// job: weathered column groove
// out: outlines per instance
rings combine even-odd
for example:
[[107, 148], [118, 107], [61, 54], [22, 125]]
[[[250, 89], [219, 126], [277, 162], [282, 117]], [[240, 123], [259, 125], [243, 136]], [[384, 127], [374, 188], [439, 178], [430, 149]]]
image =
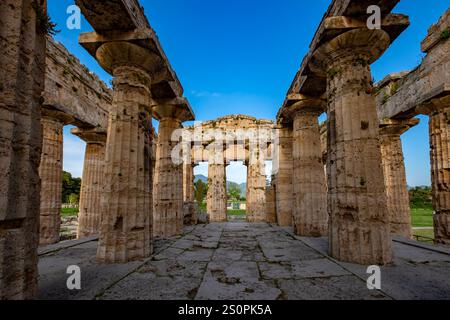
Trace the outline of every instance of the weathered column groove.
[[406, 174], [401, 140], [400, 136], [407, 130], [418, 123], [418, 120], [413, 119], [407, 123], [404, 121], [388, 121], [381, 124], [380, 132], [380, 136], [382, 160], [388, 207], [389, 214], [390, 228], [391, 233], [408, 238], [412, 238], [412, 232], [411, 217], [409, 195], [407, 188]]
[[292, 180], [293, 172], [292, 149], [292, 128], [288, 127], [282, 127], [277, 130], [278, 134], [277, 142], [275, 148], [275, 164], [276, 184], [276, 207], [277, 221], [280, 226], [293, 226], [293, 195]]
[[[97, 52], [97, 57], [104, 68], [111, 71], [114, 77], [114, 89], [113, 102], [109, 114], [108, 135], [106, 144], [105, 163], [104, 171], [105, 175], [103, 194], [101, 200], [101, 225], [99, 245], [97, 255], [99, 261], [105, 263], [122, 263], [147, 257], [152, 253], [151, 229], [151, 145], [151, 107], [152, 103], [150, 90], [151, 79], [147, 70], [147, 57], [149, 53], [144, 49], [132, 44], [123, 42], [117, 43], [113, 42], [102, 45]], [[133, 63], [132, 67], [126, 63]]]
[[247, 168], [247, 181], [246, 204], [246, 213], [248, 222], [266, 222], [266, 183], [264, 149], [262, 149], [260, 145], [254, 145], [250, 144], [249, 157]]
[[316, 72], [321, 73], [327, 77], [328, 119], [328, 209], [330, 221], [330, 254], [339, 260], [364, 264], [385, 264], [391, 262], [392, 258], [389, 221], [382, 166], [378, 123], [375, 100], [372, 94], [373, 85], [370, 64], [378, 58], [389, 45], [389, 36], [382, 30], [355, 29], [344, 33], [323, 45], [314, 54], [313, 61], [309, 66]]
[[293, 106], [299, 110], [294, 114], [293, 129], [293, 180], [294, 210], [293, 214], [294, 220], [294, 230], [297, 235], [318, 237], [326, 235], [328, 231], [327, 194], [324, 169], [322, 155], [318, 117], [322, 111], [321, 101], [317, 102], [313, 100], [306, 100]]
[[81, 129], [77, 128], [72, 130], [72, 133], [78, 136], [86, 142], [85, 157], [83, 171], [79, 205], [78, 223], [77, 238], [83, 238], [99, 234], [101, 217], [101, 197], [103, 192], [104, 182], [104, 161], [105, 155], [106, 133], [97, 129]]
[[44, 88], [46, 47], [44, 30], [37, 29], [37, 10], [41, 15], [46, 13], [46, 1], [34, 2], [27, 0], [1, 0], [0, 5], [0, 61], [0, 174], [1, 178], [0, 189], [0, 300], [25, 299], [34, 299], [37, 292], [38, 276], [37, 261], [38, 263], [37, 249], [39, 241], [39, 214], [40, 192], [39, 166], [42, 143], [40, 117], [41, 94]]
[[450, 104], [447, 96], [447, 100], [443, 99], [434, 101], [434, 110], [429, 114], [430, 150], [431, 167], [432, 189], [433, 207], [435, 212], [434, 217], [435, 240], [440, 244], [450, 245], [450, 107], [448, 107]]
[[216, 145], [212, 144], [208, 146], [209, 159], [208, 157], [208, 179], [207, 202], [207, 212], [209, 215], [211, 222], [223, 222], [227, 221], [227, 201], [226, 178], [226, 167], [224, 159], [223, 148], [223, 144]]
[[42, 148], [41, 161], [39, 169], [39, 173], [41, 181], [40, 222], [40, 244], [43, 245], [53, 244], [59, 242], [60, 236], [61, 213], [62, 203], [62, 183], [63, 161], [63, 127], [69, 120], [69, 116], [55, 110], [43, 109], [41, 122], [42, 126]]
[[154, 236], [165, 237], [171, 237], [182, 233], [183, 227], [183, 170], [182, 165], [174, 162], [172, 158], [172, 152], [174, 148], [178, 143], [177, 141], [172, 141], [172, 135], [174, 131], [181, 128], [181, 124], [180, 120], [169, 118], [162, 118], [159, 123], [158, 138], [155, 173], [154, 188], [154, 212], [153, 216], [154, 222]]

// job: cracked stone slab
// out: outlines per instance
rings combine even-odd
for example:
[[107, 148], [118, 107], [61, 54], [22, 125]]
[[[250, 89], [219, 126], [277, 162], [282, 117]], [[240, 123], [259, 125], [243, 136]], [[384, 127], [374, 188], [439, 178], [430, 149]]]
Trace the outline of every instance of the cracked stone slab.
[[376, 290], [369, 290], [365, 282], [352, 275], [350, 276], [345, 276], [322, 278], [291, 280], [278, 280], [279, 288], [283, 291], [282, 299], [293, 300], [389, 300], [391, 299], [381, 292]]
[[175, 276], [177, 277], [160, 277], [151, 272], [147, 273], [138, 273], [140, 272], [132, 274], [109, 289], [99, 298], [102, 300], [159, 300], [192, 300], [195, 296], [202, 280], [201, 278], [190, 277], [190, 278]]

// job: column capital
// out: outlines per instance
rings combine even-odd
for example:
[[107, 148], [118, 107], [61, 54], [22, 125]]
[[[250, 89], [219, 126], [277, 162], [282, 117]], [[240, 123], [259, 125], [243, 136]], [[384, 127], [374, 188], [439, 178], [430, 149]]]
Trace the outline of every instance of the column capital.
[[89, 144], [100, 144], [104, 145], [106, 142], [107, 137], [107, 133], [106, 130], [98, 128], [75, 128], [71, 130], [71, 133], [77, 136]]
[[388, 119], [380, 121], [380, 136], [396, 135], [400, 136], [408, 130], [417, 125], [420, 123], [420, 119], [414, 118], [410, 118], [412, 119], [404, 119], [400, 120], [392, 119]]
[[346, 62], [349, 64], [354, 63], [358, 63], [362, 65], [370, 65], [379, 58], [390, 45], [390, 37], [384, 30], [372, 30], [365, 28], [359, 28], [344, 33], [327, 42], [317, 49], [313, 54], [308, 67], [315, 73], [319, 75], [326, 76], [332, 67], [337, 64], [341, 65]]
[[144, 71], [146, 74], [141, 79], [137, 79], [140, 83], [145, 83], [148, 88], [151, 84], [151, 76], [149, 75], [156, 74], [160, 65], [160, 57], [154, 53], [138, 45], [123, 41], [113, 41], [102, 44], [96, 51], [96, 58], [100, 65], [109, 73], [116, 77], [117, 70], [121, 68], [126, 68]]
[[294, 98], [292, 94], [290, 98], [290, 103], [285, 105], [280, 111], [279, 117], [283, 118], [286, 123], [291, 123], [297, 115], [306, 114], [310, 114], [318, 116], [326, 110], [327, 101], [325, 97], [316, 97], [308, 96], [301, 94], [295, 94]]
[[196, 118], [189, 103], [187, 99], [183, 97], [178, 97], [171, 99], [165, 99], [155, 100], [152, 108], [154, 117], [160, 121], [167, 118], [177, 120], [181, 123], [187, 121], [192, 121]]

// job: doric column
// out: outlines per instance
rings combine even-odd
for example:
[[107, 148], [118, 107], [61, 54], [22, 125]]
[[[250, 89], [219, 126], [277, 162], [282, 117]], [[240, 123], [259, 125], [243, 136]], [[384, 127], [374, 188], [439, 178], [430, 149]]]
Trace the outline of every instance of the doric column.
[[211, 222], [223, 222], [227, 221], [227, 201], [226, 178], [226, 167], [223, 152], [223, 145], [214, 146], [212, 144], [208, 146], [208, 152], [209, 156], [208, 161], [208, 179], [207, 202], [207, 213], [209, 214]]
[[105, 263], [122, 263], [147, 257], [152, 253], [152, 244], [150, 231], [151, 217], [151, 163], [150, 159], [151, 149], [151, 108], [152, 102], [150, 89], [151, 81], [148, 70], [148, 61], [152, 59], [147, 51], [139, 46], [124, 42], [111, 42], [102, 45], [97, 51], [97, 58], [102, 66], [114, 75], [114, 87], [113, 102], [109, 113], [108, 134], [106, 145], [104, 176], [104, 186], [101, 202], [101, 224], [99, 245], [97, 255], [99, 261]]
[[292, 180], [293, 172], [292, 149], [292, 128], [286, 127], [282, 127], [277, 130], [278, 134], [278, 142], [275, 147], [276, 183], [276, 205], [277, 221], [280, 226], [293, 226], [293, 195]]
[[105, 131], [94, 128], [85, 129], [75, 128], [71, 132], [79, 137], [86, 142], [85, 156], [84, 163], [80, 195], [77, 237], [81, 238], [98, 235], [100, 230], [101, 210], [100, 202], [104, 184], [104, 169], [105, 147], [107, 135]]
[[260, 149], [260, 145], [254, 145], [250, 144], [249, 159], [247, 166], [247, 181], [246, 204], [246, 213], [248, 222], [266, 222], [266, 182], [265, 167], [264, 150]]
[[42, 117], [41, 121], [42, 127], [42, 148], [41, 161], [39, 169], [39, 174], [41, 179], [40, 224], [40, 244], [43, 245], [53, 244], [59, 242], [60, 236], [61, 213], [62, 203], [62, 183], [63, 161], [63, 126], [67, 123], [69, 118], [64, 114], [55, 110], [42, 109]]
[[380, 136], [382, 160], [383, 167], [390, 224], [390, 230], [392, 234], [399, 235], [407, 238], [411, 238], [412, 234], [411, 217], [409, 195], [407, 185], [402, 145], [400, 135], [418, 123], [418, 119], [412, 119], [408, 121], [396, 121], [392, 120], [382, 121], [380, 128]]
[[439, 243], [450, 245], [450, 106], [449, 96], [444, 98], [433, 100], [432, 106], [432, 110], [429, 114], [430, 150], [433, 206], [435, 212], [434, 219], [435, 240]]
[[293, 123], [293, 183], [294, 205], [293, 215], [294, 223], [294, 230], [297, 235], [314, 237], [325, 236], [328, 231], [327, 194], [324, 168], [323, 164], [318, 117], [323, 111], [324, 101], [317, 99], [306, 99], [297, 103], [291, 107], [296, 110]]
[[275, 188], [274, 177], [272, 177], [272, 181], [271, 185], [267, 188], [266, 189], [266, 221], [269, 223], [277, 223], [276, 206], [276, 201]]
[[324, 44], [314, 54], [310, 67], [315, 71], [327, 77], [328, 115], [328, 165], [328, 209], [330, 221], [330, 254], [339, 260], [364, 264], [385, 264], [392, 260], [389, 221], [382, 166], [378, 123], [375, 100], [372, 94], [373, 85], [370, 64], [376, 60], [389, 45], [390, 41], [388, 34], [381, 30], [369, 30], [364, 28], [346, 32]]
[[174, 148], [178, 143], [177, 141], [172, 141], [172, 135], [174, 131], [181, 128], [181, 124], [180, 120], [172, 118], [162, 118], [159, 123], [158, 138], [155, 173], [154, 188], [154, 212], [153, 216], [154, 222], [154, 236], [163, 237], [171, 237], [182, 233], [183, 227], [183, 171], [182, 164], [175, 163], [172, 158], [172, 152]]
[[191, 225], [196, 224], [197, 220], [197, 214], [195, 204], [194, 173], [194, 169], [195, 165], [190, 162], [183, 164], [183, 193], [184, 209], [183, 207], [184, 215], [184, 223], [187, 225]]
[[37, 29], [36, 17], [46, 14], [46, 1], [35, 2], [20, 0], [2, 0], [0, 4], [0, 61], [0, 174], [1, 178], [0, 189], [0, 300], [9, 299], [33, 299], [37, 292], [37, 260], [40, 191], [39, 168], [41, 149], [40, 106], [41, 94], [44, 88], [45, 60], [46, 43], [44, 30]]

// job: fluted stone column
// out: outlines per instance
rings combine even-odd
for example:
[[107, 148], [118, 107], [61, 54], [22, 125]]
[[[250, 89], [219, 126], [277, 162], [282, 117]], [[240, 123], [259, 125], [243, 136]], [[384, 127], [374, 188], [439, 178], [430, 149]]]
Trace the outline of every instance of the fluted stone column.
[[295, 107], [299, 109], [294, 116], [293, 129], [293, 183], [294, 205], [293, 218], [294, 216], [294, 230], [297, 235], [304, 236], [315, 237], [326, 236], [328, 229], [327, 194], [324, 169], [322, 155], [318, 117], [322, 111], [321, 101], [306, 100], [298, 103]]
[[41, 180], [40, 223], [40, 244], [43, 245], [53, 244], [59, 242], [60, 236], [61, 215], [62, 201], [62, 183], [63, 161], [63, 128], [65, 123], [63, 114], [51, 110], [47, 111], [43, 111], [41, 122], [42, 126], [42, 148], [41, 161], [39, 169], [39, 173]]
[[435, 240], [440, 244], [450, 245], [450, 108], [448, 103], [440, 107], [436, 100], [436, 110], [430, 114], [429, 122], [430, 140], [430, 149], [432, 188], [433, 206], [435, 211], [434, 220]]
[[179, 143], [176, 141], [172, 141], [172, 135], [174, 131], [181, 128], [181, 124], [180, 120], [172, 118], [162, 118], [159, 123], [158, 138], [154, 186], [154, 212], [153, 216], [154, 222], [154, 236], [163, 237], [171, 237], [182, 233], [183, 229], [183, 169], [181, 164], [174, 163], [172, 156], [172, 150]]
[[328, 116], [328, 209], [330, 220], [330, 254], [338, 260], [364, 264], [386, 264], [392, 260], [389, 214], [385, 192], [379, 137], [379, 128], [376, 110], [375, 98], [372, 94], [373, 85], [370, 64], [376, 60], [389, 45], [390, 40], [388, 34], [381, 30], [370, 30], [363, 28], [346, 32], [321, 46], [315, 53], [310, 66], [314, 71], [327, 76]]
[[114, 75], [114, 87], [113, 102], [109, 113], [108, 134], [106, 145], [104, 188], [101, 200], [101, 224], [99, 245], [97, 255], [99, 261], [105, 263], [122, 263], [147, 257], [152, 253], [151, 228], [151, 146], [151, 94], [150, 90], [151, 79], [147, 70], [148, 54], [146, 50], [135, 45], [123, 42], [112, 42], [102, 45], [97, 51], [97, 58], [102, 66]]
[[223, 222], [227, 221], [227, 201], [226, 178], [226, 166], [223, 157], [223, 148], [221, 153], [220, 150], [220, 146], [214, 148], [211, 144], [208, 148], [209, 150], [208, 173], [207, 207], [207, 212], [210, 218], [210, 222]]
[[195, 204], [194, 174], [194, 170], [195, 164], [194, 166], [191, 162], [183, 164], [183, 193], [184, 209], [183, 207], [184, 215], [184, 223], [187, 225], [191, 225], [196, 224], [197, 220], [197, 214]]
[[380, 132], [380, 136], [382, 160], [388, 207], [390, 226], [390, 230], [392, 234], [399, 235], [408, 238], [412, 238], [412, 232], [411, 217], [409, 195], [407, 188], [406, 174], [401, 140], [400, 135], [419, 122], [415, 119], [411, 119], [408, 123], [401, 121], [390, 121], [381, 125]]
[[276, 158], [276, 205], [277, 221], [280, 226], [293, 226], [293, 192], [292, 181], [293, 171], [292, 148], [292, 128], [287, 127], [278, 129], [278, 146], [275, 146]]
[[249, 155], [249, 161], [247, 167], [247, 181], [246, 204], [246, 213], [248, 222], [266, 222], [266, 183], [264, 151], [256, 145], [255, 146], [250, 146]]
[[277, 223], [276, 206], [275, 183], [274, 185], [273, 180], [274, 178], [272, 178], [272, 182], [270, 186], [266, 188], [266, 221], [269, 223]]
[[77, 237], [80, 238], [88, 237], [99, 234], [101, 217], [101, 196], [103, 192], [104, 182], [104, 164], [105, 156], [106, 132], [98, 129], [77, 129], [72, 129], [72, 133], [76, 135], [86, 142], [85, 156], [84, 163], [80, 195]]
[[34, 2], [27, 0], [1, 0], [0, 5], [0, 61], [0, 175], [1, 179], [0, 188], [0, 300], [9, 299], [33, 299], [37, 293], [38, 261], [37, 250], [39, 239], [39, 211], [40, 191], [39, 166], [42, 142], [41, 136], [40, 113], [41, 94], [44, 88], [45, 58], [46, 41], [42, 30], [37, 29], [36, 10], [46, 13], [46, 1], [38, 2], [37, 9], [33, 8]]

